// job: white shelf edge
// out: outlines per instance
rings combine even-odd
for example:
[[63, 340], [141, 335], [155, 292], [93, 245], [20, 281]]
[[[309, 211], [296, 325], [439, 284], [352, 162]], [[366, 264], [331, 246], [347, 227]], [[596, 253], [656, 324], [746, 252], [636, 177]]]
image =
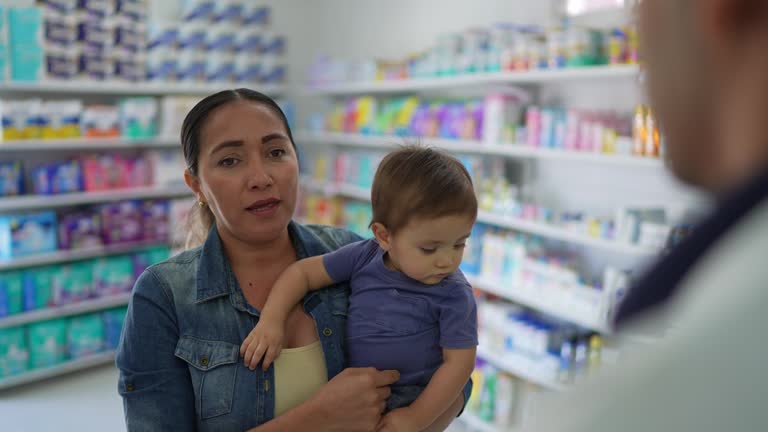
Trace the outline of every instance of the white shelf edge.
[[[650, 256], [660, 253], [655, 250], [629, 244], [624, 244], [614, 241], [593, 238], [586, 235], [572, 232], [555, 226], [519, 219], [500, 216], [485, 212], [479, 212], [477, 222], [493, 225], [498, 227], [522, 231], [540, 236], [575, 244], [579, 244], [595, 248], [605, 249], [624, 254], [642, 256]], [[302, 177], [301, 182], [302, 186], [312, 191], [330, 196], [336, 195], [364, 201], [370, 201], [370, 191], [366, 188], [345, 184], [334, 184], [306, 177]]]
[[91, 192], [83, 192], [53, 195], [34, 195], [0, 198], [0, 212], [6, 212], [20, 210], [47, 209], [81, 205], [103, 203], [134, 199], [154, 199], [179, 197], [193, 194], [186, 185], [167, 185], [165, 186], [154, 186]]
[[627, 166], [639, 168], [664, 168], [664, 162], [658, 158], [561, 150], [533, 147], [522, 144], [488, 144], [478, 140], [458, 140], [438, 138], [426, 138], [390, 135], [385, 136], [356, 134], [333, 132], [320, 132], [298, 131], [295, 135], [296, 141], [366, 148], [381, 148], [390, 149], [408, 143], [419, 143], [424, 145], [438, 147], [451, 152], [488, 155], [510, 158], [569, 161], [583, 163], [597, 163], [606, 165]]
[[79, 359], [68, 361], [51, 367], [29, 371], [21, 374], [4, 378], [0, 378], [0, 390], [4, 390], [15, 387], [70, 373], [114, 362], [115, 354], [114, 350], [101, 353]]
[[551, 390], [560, 391], [564, 390], [565, 386], [551, 378], [539, 373], [535, 373], [532, 369], [538, 363], [533, 359], [528, 359], [521, 356], [507, 353], [500, 354], [486, 348], [481, 345], [477, 349], [477, 355], [484, 360], [501, 370], [524, 380], [538, 385]]
[[477, 221], [495, 226], [529, 233], [552, 239], [606, 250], [627, 255], [648, 256], [658, 255], [661, 252], [653, 249], [616, 241], [596, 238], [581, 233], [575, 232], [549, 224], [509, 217], [501, 216], [488, 212], [480, 211], [478, 215]]
[[52, 307], [24, 313], [3, 318], [0, 318], [0, 329], [19, 326], [31, 323], [53, 319], [67, 317], [84, 313], [100, 311], [115, 307], [127, 305], [131, 296], [130, 292], [124, 294], [109, 296], [68, 305], [56, 307]]
[[[495, 425], [491, 423], [487, 422], [483, 420], [477, 415], [467, 410], [457, 419], [474, 432], [499, 432], [502, 430]], [[503, 429], [506, 431], [511, 431], [511, 429]]]
[[88, 138], [84, 137], [67, 139], [45, 139], [23, 140], [12, 140], [0, 141], [0, 152], [22, 152], [31, 151], [64, 150], [115, 149], [151, 149], [174, 148], [180, 146], [178, 137], [165, 137], [159, 136], [148, 138]]
[[60, 263], [133, 252], [154, 247], [168, 245], [170, 241], [152, 241], [146, 242], [142, 241], [111, 245], [69, 250], [60, 250], [55, 252], [40, 254], [9, 260], [0, 260], [0, 272], [24, 268]]
[[602, 320], [577, 315], [573, 313], [567, 308], [555, 307], [542, 301], [538, 297], [522, 292], [502, 289], [499, 282], [480, 276], [465, 274], [465, 276], [472, 286], [482, 291], [505, 299], [533, 309], [538, 311], [591, 330], [606, 334], [611, 332], [609, 324]]
[[[19, 92], [43, 94], [48, 93], [81, 94], [122, 95], [178, 95], [205, 96], [223, 90], [250, 86], [243, 83], [179, 83], [147, 82], [138, 83], [114, 81], [106, 81], [102, 82], [78, 80], [44, 80], [31, 82], [11, 81], [0, 84], [0, 92]], [[253, 84], [252, 87], [260, 92], [273, 95], [283, 93], [286, 88], [282, 85], [263, 85]]]
[[624, 65], [614, 66], [602, 65], [604, 66], [578, 67], [559, 69], [463, 74], [449, 77], [419, 78], [410, 79], [360, 82], [354, 82], [343, 84], [309, 85], [306, 89], [306, 94], [319, 95], [340, 95], [370, 93], [385, 93], [428, 90], [464, 86], [478, 86], [496, 84], [531, 84], [578, 80], [597, 80], [613, 78], [635, 78], [639, 73], [639, 67], [635, 65]]

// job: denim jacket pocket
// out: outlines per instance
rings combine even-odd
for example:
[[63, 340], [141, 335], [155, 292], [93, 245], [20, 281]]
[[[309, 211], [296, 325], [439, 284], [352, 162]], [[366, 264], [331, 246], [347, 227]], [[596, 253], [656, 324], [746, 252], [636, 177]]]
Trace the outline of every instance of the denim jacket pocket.
[[188, 363], [196, 398], [197, 409], [202, 420], [226, 414], [231, 412], [239, 358], [239, 346], [223, 341], [211, 341], [185, 336], [180, 338], [176, 346], [175, 355]]

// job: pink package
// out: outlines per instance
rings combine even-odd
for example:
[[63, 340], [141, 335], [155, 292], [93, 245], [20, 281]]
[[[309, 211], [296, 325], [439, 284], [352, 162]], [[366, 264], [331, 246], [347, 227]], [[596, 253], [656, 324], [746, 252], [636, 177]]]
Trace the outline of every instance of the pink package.
[[101, 215], [102, 223], [102, 231], [104, 243], [108, 245], [119, 243], [134, 242], [143, 240], [142, 223], [142, 210], [140, 201], [125, 201], [123, 202], [113, 203], [102, 205], [99, 210]]
[[124, 182], [124, 187], [131, 187], [129, 188], [149, 186], [153, 183], [153, 173], [151, 161], [142, 155], [131, 159], [123, 159], [122, 162], [125, 177]]
[[101, 191], [126, 187], [128, 177], [127, 172], [130, 168], [128, 161], [118, 155], [93, 155], [82, 158], [81, 164], [83, 172], [84, 186], [86, 191]]
[[540, 140], [542, 125], [541, 111], [536, 107], [532, 106], [528, 108], [526, 115], [527, 143], [529, 146], [536, 147], [540, 147]]

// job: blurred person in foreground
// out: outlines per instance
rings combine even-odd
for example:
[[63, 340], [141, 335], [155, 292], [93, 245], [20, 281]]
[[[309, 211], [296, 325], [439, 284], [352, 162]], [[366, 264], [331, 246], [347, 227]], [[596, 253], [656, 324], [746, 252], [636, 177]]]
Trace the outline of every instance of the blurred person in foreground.
[[621, 361], [566, 393], [537, 407], [547, 418], [538, 418], [532, 428], [537, 431], [599, 432], [604, 431], [768, 431], [768, 410], [764, 407], [768, 389], [768, 375], [763, 368], [768, 350], [763, 342], [768, 326], [768, 207], [768, 0], [644, 0], [639, 7], [640, 31], [645, 52], [650, 96], [667, 139], [669, 165], [678, 178], [713, 195], [718, 206], [693, 234], [638, 282], [620, 308], [616, 322], [625, 333], [637, 329], [661, 329], [671, 323], [672, 331], [660, 341], [623, 357]]

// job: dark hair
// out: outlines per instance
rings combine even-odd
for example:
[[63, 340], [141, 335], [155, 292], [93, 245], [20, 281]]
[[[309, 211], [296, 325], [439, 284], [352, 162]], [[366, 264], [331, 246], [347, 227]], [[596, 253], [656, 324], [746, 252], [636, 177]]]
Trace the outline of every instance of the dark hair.
[[184, 119], [181, 131], [181, 142], [188, 169], [193, 175], [197, 175], [198, 161], [200, 149], [200, 133], [210, 115], [218, 108], [233, 102], [244, 100], [268, 107], [278, 116], [283, 123], [291, 143], [295, 146], [287, 118], [278, 104], [270, 97], [262, 93], [246, 88], [239, 88], [231, 90], [225, 90], [206, 97], [196, 104]]
[[468, 171], [460, 161], [446, 152], [431, 148], [409, 145], [388, 154], [379, 165], [374, 178], [371, 193], [373, 215], [371, 224], [381, 222], [392, 234], [407, 225], [411, 219], [416, 217], [433, 218], [451, 215], [468, 215], [476, 218], [478, 206], [473, 184]]
[[[225, 90], [206, 97], [196, 104], [185, 117], [181, 130], [181, 143], [187, 167], [192, 175], [198, 175], [198, 163], [201, 145], [200, 140], [201, 131], [212, 113], [217, 109], [232, 102], [241, 101], [246, 101], [267, 107], [279, 117], [283, 124], [290, 140], [295, 150], [295, 145], [287, 118], [278, 104], [269, 96], [247, 88], [239, 88], [231, 90]], [[203, 242], [215, 220], [211, 211], [207, 206], [201, 207], [195, 204], [189, 217], [189, 233], [186, 244], [187, 249]]]

